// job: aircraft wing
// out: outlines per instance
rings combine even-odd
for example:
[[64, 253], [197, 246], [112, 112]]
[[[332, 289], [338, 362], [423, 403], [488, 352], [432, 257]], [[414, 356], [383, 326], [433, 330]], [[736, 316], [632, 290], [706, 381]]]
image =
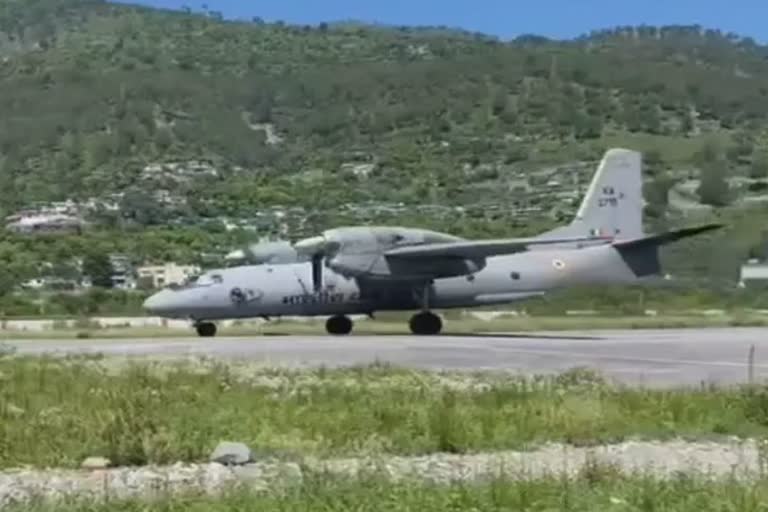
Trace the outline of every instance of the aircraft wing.
[[409, 246], [387, 250], [383, 255], [389, 259], [405, 259], [440, 258], [454, 258], [475, 259], [527, 251], [530, 246], [599, 241], [610, 242], [610, 239], [602, 237], [566, 237], [549, 239], [537, 238], [526, 238], [439, 243]]

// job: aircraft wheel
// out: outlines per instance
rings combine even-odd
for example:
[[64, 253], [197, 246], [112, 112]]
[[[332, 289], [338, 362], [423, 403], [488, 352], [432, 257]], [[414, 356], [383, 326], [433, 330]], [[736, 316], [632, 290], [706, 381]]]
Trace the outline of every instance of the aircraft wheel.
[[217, 328], [215, 324], [210, 322], [200, 322], [195, 327], [197, 332], [200, 337], [214, 337], [216, 334]]
[[412, 333], [418, 335], [435, 335], [440, 333], [442, 329], [442, 319], [437, 315], [430, 312], [423, 312], [414, 315], [410, 320], [409, 326]]
[[336, 335], [347, 335], [352, 331], [353, 323], [348, 317], [341, 315], [330, 317], [326, 322], [326, 329], [329, 334]]

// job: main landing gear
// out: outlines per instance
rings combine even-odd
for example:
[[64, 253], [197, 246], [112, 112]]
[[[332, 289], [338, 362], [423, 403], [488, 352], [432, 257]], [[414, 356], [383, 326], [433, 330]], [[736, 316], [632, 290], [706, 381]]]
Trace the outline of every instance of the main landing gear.
[[326, 330], [329, 334], [336, 335], [347, 335], [352, 331], [353, 323], [347, 316], [341, 315], [337, 315], [327, 319], [326, 324]]
[[416, 335], [435, 335], [440, 333], [442, 329], [442, 321], [439, 316], [429, 311], [423, 311], [412, 316], [409, 322], [409, 326], [412, 333]]
[[[409, 326], [412, 333], [416, 335], [435, 335], [440, 333], [442, 329], [442, 321], [439, 316], [429, 311], [423, 311], [412, 316], [409, 322]], [[325, 326], [328, 334], [335, 335], [346, 335], [350, 334], [353, 328], [353, 321], [346, 316], [342, 315], [337, 315], [327, 319]]]
[[421, 312], [412, 316], [409, 322], [409, 326], [412, 333], [416, 335], [435, 335], [440, 333], [442, 329], [442, 321], [440, 317], [430, 311], [431, 283], [426, 283], [420, 297], [422, 304]]
[[214, 337], [216, 334], [217, 328], [215, 324], [211, 322], [200, 322], [194, 325], [197, 332], [200, 337]]

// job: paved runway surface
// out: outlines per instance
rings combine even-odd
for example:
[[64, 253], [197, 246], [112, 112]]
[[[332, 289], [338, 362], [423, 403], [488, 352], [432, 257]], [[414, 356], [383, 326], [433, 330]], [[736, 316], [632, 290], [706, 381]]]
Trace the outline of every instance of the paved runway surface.
[[392, 336], [353, 336], [342, 338], [323, 336], [269, 336], [250, 338], [172, 338], [121, 340], [81, 340], [73, 341], [51, 340], [12, 342], [20, 354], [65, 353], [96, 353], [125, 356], [178, 356], [201, 355], [252, 360], [276, 365], [299, 366], [340, 366], [371, 363], [377, 360], [414, 368], [476, 370], [492, 369], [528, 373], [558, 372], [577, 366], [587, 366], [600, 370], [610, 377], [629, 383], [640, 383], [647, 386], [697, 385], [703, 382], [726, 384], [746, 382], [748, 375], [748, 353], [754, 344], [754, 375], [757, 380], [768, 379], [768, 328], [697, 329], [530, 333], [487, 335], [447, 335], [436, 337]]

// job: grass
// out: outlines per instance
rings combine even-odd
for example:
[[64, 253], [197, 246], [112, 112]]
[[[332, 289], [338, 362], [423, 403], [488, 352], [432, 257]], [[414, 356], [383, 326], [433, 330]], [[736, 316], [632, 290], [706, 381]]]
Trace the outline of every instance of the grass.
[[[462, 317], [449, 311], [445, 316], [444, 334], [581, 330], [630, 329], [716, 328], [721, 327], [768, 327], [768, 316], [754, 313], [740, 312], [709, 316], [684, 314], [651, 316], [523, 316], [505, 315], [489, 320]], [[144, 337], [160, 338], [165, 337], [196, 336], [192, 328], [187, 329], [156, 327], [113, 327], [82, 326], [69, 328], [56, 328], [38, 331], [0, 330], [0, 340], [103, 338], [122, 339]], [[305, 321], [285, 320], [275, 320], [265, 323], [244, 322], [220, 327], [218, 335], [243, 337], [277, 334], [313, 335], [325, 333], [324, 319], [309, 319]], [[407, 323], [408, 316], [403, 314], [382, 314], [374, 320], [365, 319], [355, 322], [354, 334], [410, 334]]]
[[631, 510], [681, 512], [731, 511], [750, 512], [765, 511], [768, 500], [768, 481], [743, 482], [732, 479], [713, 482], [702, 478], [694, 478], [683, 475], [669, 480], [656, 479], [645, 475], [621, 476], [609, 470], [599, 471], [587, 470], [574, 480], [553, 478], [514, 480], [502, 477], [483, 484], [426, 485], [408, 482], [391, 483], [371, 477], [357, 481], [343, 481], [319, 477], [279, 492], [260, 493], [240, 490], [215, 497], [189, 496], [162, 497], [151, 504], [137, 500], [111, 500], [105, 504], [81, 503], [27, 505], [8, 511], [41, 512], [69, 511], [76, 512], [144, 512], [150, 510], [161, 512], [191, 511], [238, 512], [274, 510], [303, 512], [309, 510], [358, 512], [371, 510], [435, 512], [454, 510], [473, 511], [490, 510], [563, 511], [582, 512]]
[[282, 457], [433, 453], [524, 449], [549, 440], [580, 444], [619, 441], [629, 437], [652, 438], [768, 435], [768, 388], [651, 390], [614, 388], [589, 371], [576, 370], [554, 377], [526, 379], [500, 374], [440, 374], [402, 370], [381, 365], [338, 370], [320, 369], [308, 371], [269, 370], [246, 364], [225, 365], [208, 361], [177, 363], [120, 362], [96, 358], [47, 359], [6, 357], [0, 360], [0, 466], [77, 467], [87, 456], [105, 456], [120, 466], [205, 460], [220, 440], [247, 442], [257, 453]]

